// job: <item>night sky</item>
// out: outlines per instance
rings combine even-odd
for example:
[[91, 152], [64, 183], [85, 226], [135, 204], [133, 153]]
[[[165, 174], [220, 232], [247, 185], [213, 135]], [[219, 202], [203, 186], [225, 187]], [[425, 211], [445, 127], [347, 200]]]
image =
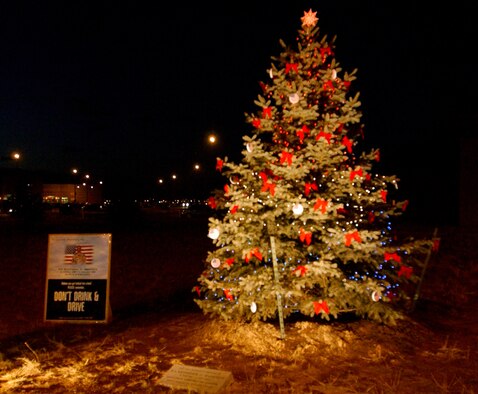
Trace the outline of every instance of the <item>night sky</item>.
[[[0, 154], [5, 155], [14, 150], [21, 151], [21, 168], [68, 172], [74, 167], [112, 184], [130, 184], [149, 192], [155, 188], [158, 177], [167, 179], [173, 171], [190, 186], [209, 186], [207, 180], [214, 178], [215, 156], [241, 159], [242, 136], [251, 130], [244, 120], [244, 112], [255, 110], [253, 101], [261, 91], [259, 81], [267, 80], [271, 57], [280, 54], [279, 38], [293, 44], [304, 10], [317, 10], [321, 33], [336, 37], [336, 58], [345, 70], [359, 69], [354, 91], [360, 91], [365, 132], [365, 146], [381, 148], [383, 172], [397, 174], [403, 186], [420, 209], [439, 209], [439, 193], [451, 202], [456, 198], [459, 149], [462, 140], [476, 135], [478, 123], [476, 114], [477, 62], [473, 60], [477, 37], [475, 2], [456, 1], [445, 4], [417, 5], [415, 1], [386, 2], [366, 1], [343, 2], [295, 1], [286, 2], [269, 1], [243, 2], [179, 2], [166, 6], [160, 2], [45, 1], [41, 2], [3, 1], [0, 10]], [[216, 146], [207, 145], [206, 136], [214, 131], [220, 140]], [[194, 162], [202, 163], [201, 177], [192, 181]]]

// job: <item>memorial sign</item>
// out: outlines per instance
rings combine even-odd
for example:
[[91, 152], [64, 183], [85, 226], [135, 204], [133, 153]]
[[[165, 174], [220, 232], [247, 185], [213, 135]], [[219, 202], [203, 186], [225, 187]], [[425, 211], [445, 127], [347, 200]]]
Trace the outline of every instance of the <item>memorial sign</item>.
[[49, 234], [47, 264], [45, 296], [45, 310], [44, 317], [45, 321], [51, 321], [91, 323], [107, 322], [109, 315], [109, 283], [111, 251], [111, 234]]
[[163, 376], [159, 381], [161, 385], [177, 390], [185, 390], [202, 393], [213, 394], [217, 394], [223, 392], [233, 381], [232, 373], [228, 371], [176, 364], [174, 364]]

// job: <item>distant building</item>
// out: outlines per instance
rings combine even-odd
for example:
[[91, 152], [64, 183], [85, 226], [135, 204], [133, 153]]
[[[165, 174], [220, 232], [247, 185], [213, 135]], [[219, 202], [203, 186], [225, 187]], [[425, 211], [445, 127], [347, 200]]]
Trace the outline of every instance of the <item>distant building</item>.
[[67, 204], [71, 203], [86, 204], [99, 204], [103, 203], [103, 188], [101, 184], [84, 183], [78, 184], [71, 175], [23, 170], [18, 168], [0, 168], [0, 211], [6, 207], [37, 203], [58, 204]]
[[59, 204], [71, 203], [84, 204], [99, 204], [103, 203], [103, 194], [101, 185], [80, 185], [68, 183], [69, 184], [55, 183], [44, 183], [42, 189], [42, 200], [44, 203]]

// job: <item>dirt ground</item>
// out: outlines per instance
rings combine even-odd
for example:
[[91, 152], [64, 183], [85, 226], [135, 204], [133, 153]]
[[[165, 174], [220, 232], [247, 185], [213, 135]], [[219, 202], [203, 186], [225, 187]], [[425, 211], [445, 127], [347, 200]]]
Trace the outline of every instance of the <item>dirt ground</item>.
[[[231, 372], [233, 380], [222, 393], [478, 393], [478, 253], [474, 249], [478, 239], [478, 232], [454, 227], [440, 228], [441, 248], [432, 257], [423, 281], [420, 300], [394, 328], [362, 320], [344, 319], [328, 323], [312, 319], [285, 322], [285, 339], [281, 339], [278, 322], [247, 324], [219, 321], [203, 315], [193, 302], [191, 289], [202, 269], [202, 260], [211, 244], [207, 237], [207, 218], [202, 216], [155, 215], [149, 214], [140, 218], [133, 216], [116, 221], [87, 217], [81, 221], [71, 218], [18, 224], [2, 219], [0, 226], [0, 296], [0, 393], [188, 393], [194, 390], [167, 388], [160, 380], [174, 364], [179, 364]], [[42, 322], [48, 233], [78, 233], [82, 232], [112, 232], [111, 303], [113, 318], [109, 324], [59, 324]], [[431, 235], [433, 230], [425, 227], [410, 230]]]

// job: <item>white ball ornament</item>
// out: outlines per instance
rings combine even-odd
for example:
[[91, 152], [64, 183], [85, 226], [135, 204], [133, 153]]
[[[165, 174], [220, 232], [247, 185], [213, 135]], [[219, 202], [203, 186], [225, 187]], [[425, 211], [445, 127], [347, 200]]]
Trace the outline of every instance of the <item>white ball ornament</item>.
[[371, 297], [374, 302], [378, 302], [379, 301], [381, 297], [381, 293], [376, 291], [373, 291], [371, 295]]
[[213, 228], [211, 229], [210, 229], [208, 233], [208, 237], [214, 240], [218, 238], [220, 233], [218, 228]]
[[272, 68], [270, 69], [269, 70], [269, 76], [272, 80], [273, 78], [273, 72]]
[[211, 261], [211, 266], [214, 268], [218, 268], [221, 264], [220, 260], [217, 258], [213, 258]]
[[253, 144], [251, 143], [247, 143], [246, 146], [247, 152], [251, 153], [253, 150]]
[[300, 99], [299, 94], [295, 93], [294, 93], [290, 95], [289, 96], [289, 100], [292, 104], [296, 104], [298, 103]]
[[252, 313], [256, 313], [257, 310], [257, 306], [255, 302], [252, 302], [251, 307], [250, 305], [250, 309]]
[[335, 80], [337, 77], [337, 72], [334, 68], [332, 71], [332, 80]]
[[302, 214], [304, 209], [302, 205], [303, 204], [297, 203], [292, 208], [293, 213], [296, 215], [300, 215]]

